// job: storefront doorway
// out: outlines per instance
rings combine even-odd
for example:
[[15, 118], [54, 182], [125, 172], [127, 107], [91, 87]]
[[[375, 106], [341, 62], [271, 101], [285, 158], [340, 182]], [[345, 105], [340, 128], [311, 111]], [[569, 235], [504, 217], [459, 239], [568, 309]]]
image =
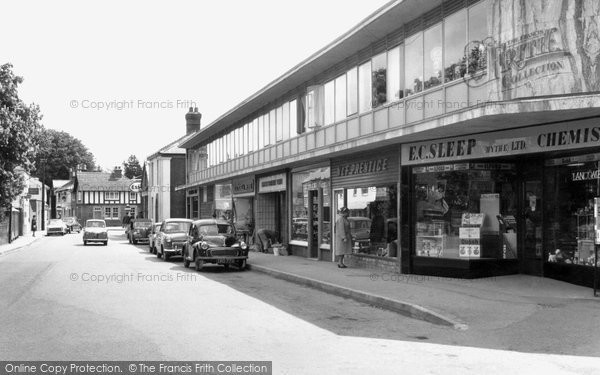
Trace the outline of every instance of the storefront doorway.
[[525, 168], [522, 176], [520, 197], [521, 195], [521, 199], [519, 224], [517, 232], [519, 235], [518, 239], [520, 252], [520, 272], [523, 273], [542, 277], [543, 271], [542, 257], [543, 253], [543, 194], [542, 167], [533, 161], [521, 165]]

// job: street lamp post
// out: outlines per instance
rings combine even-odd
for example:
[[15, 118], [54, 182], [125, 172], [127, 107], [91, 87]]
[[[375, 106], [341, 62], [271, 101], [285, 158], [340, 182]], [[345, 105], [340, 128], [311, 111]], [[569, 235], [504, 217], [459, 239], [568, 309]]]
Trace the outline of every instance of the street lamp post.
[[41, 162], [43, 166], [42, 185], [42, 196], [41, 207], [42, 211], [41, 216], [42, 217], [41, 224], [41, 230], [44, 231], [45, 229], [45, 177], [45, 172], [46, 160], [44, 159], [40, 159], [40, 163]]

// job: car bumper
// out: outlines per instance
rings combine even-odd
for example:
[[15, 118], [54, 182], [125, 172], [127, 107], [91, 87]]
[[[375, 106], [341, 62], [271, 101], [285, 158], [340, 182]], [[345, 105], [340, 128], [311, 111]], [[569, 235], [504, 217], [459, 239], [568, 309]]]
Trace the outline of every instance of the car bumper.
[[228, 264], [232, 264], [240, 260], [247, 260], [249, 256], [231, 256], [209, 257], [205, 257], [199, 256], [195, 258], [201, 260], [207, 263]]

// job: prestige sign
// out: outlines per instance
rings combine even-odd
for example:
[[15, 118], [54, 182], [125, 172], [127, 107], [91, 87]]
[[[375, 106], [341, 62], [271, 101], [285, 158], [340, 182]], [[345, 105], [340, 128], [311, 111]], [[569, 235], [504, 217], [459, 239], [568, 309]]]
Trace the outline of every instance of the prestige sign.
[[412, 165], [473, 159], [478, 158], [498, 157], [531, 153], [573, 149], [600, 146], [600, 128], [596, 119], [571, 122], [567, 122], [550, 125], [486, 133], [473, 136], [452, 138], [402, 145], [401, 159], [402, 165]]
[[388, 158], [382, 158], [378, 159], [360, 162], [345, 164], [339, 166], [333, 170], [333, 176], [336, 177], [345, 176], [360, 175], [365, 174], [382, 172], [388, 170]]

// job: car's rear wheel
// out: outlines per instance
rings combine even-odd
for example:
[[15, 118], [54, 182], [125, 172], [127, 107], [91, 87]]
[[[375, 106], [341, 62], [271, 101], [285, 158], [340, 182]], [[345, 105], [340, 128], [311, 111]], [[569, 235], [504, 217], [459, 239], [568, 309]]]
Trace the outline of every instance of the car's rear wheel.
[[195, 262], [195, 270], [197, 271], [201, 271], [204, 265], [204, 261], [201, 259], [196, 259]]
[[84, 246], [87, 246], [88, 242], [87, 244], [87, 241], [83, 241]]
[[162, 255], [156, 248], [156, 254], [157, 258], [161, 258], [162, 256]]
[[240, 271], [246, 270], [247, 262], [244, 258], [243, 260], [238, 260], [237, 262], [237, 266]]

